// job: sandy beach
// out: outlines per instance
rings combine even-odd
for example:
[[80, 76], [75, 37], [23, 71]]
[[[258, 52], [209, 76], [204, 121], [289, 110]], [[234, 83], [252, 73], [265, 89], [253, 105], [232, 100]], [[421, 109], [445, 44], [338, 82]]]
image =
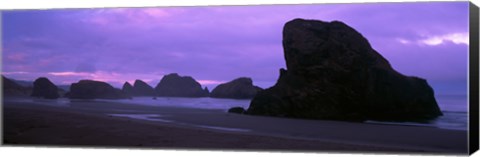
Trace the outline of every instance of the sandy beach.
[[108, 102], [88, 101], [73, 101], [62, 104], [28, 100], [23, 101], [3, 99], [3, 144], [15, 146], [31, 145], [36, 146], [61, 146], [106, 147], [150, 148], [173, 149], [248, 150], [309, 151], [385, 152], [414, 152], [432, 154], [467, 154], [467, 131], [450, 130], [428, 127], [389, 125], [327, 121], [292, 119], [231, 114], [221, 110], [214, 110], [172, 107], [158, 107]]

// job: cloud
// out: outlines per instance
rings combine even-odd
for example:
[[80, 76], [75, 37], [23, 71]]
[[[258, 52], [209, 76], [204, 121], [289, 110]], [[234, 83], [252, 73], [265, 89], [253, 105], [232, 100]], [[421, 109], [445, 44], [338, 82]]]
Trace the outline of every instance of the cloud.
[[[173, 8], [110, 8], [108, 9], [97, 9], [89, 10], [79, 13], [86, 15], [81, 21], [87, 24], [90, 24], [101, 27], [106, 27], [111, 28], [112, 25], [117, 25], [117, 27], [114, 27], [113, 30], [129, 28], [136, 27], [134, 28], [149, 29], [161, 25], [162, 21], [166, 20], [171, 17], [177, 14], [181, 14], [183, 11], [183, 9]], [[108, 29], [103, 31], [112, 30], [112, 29]]]
[[81, 73], [77, 72], [52, 72], [48, 73], [48, 74], [56, 76], [81, 76], [85, 77], [87, 76], [91, 76], [93, 75], [89, 73], [79, 72]]
[[406, 39], [400, 38], [395, 39], [402, 44], [410, 44], [411, 42], [411, 41]]
[[415, 44], [431, 46], [437, 46], [442, 44], [451, 43], [458, 44], [469, 45], [469, 36], [468, 32], [464, 32], [466, 33], [452, 33], [440, 35], [431, 35], [426, 37], [425, 35], [418, 34], [417, 36], [411, 37], [409, 38], [413, 38], [415, 39], [411, 39], [401, 38], [401, 37], [394, 39], [398, 42], [405, 45], [412, 44], [416, 43]]
[[29, 72], [20, 71], [17, 71], [13, 72], [1, 72], [3, 76], [4, 75], [18, 74], [28, 74]]
[[[20, 71], [29, 73], [10, 75], [33, 80], [40, 75], [47, 75], [57, 82], [75, 82], [81, 79], [99, 79], [121, 85], [125, 81], [133, 81], [139, 78], [154, 85], [164, 74], [175, 72], [205, 81], [202, 85], [217, 83], [221, 80], [232, 80], [239, 77], [249, 77], [266, 87], [274, 84], [278, 76], [278, 69], [285, 67], [282, 44], [282, 28], [284, 23], [294, 18], [317, 19], [326, 21], [340, 20], [356, 29], [368, 39], [373, 47], [389, 60], [400, 72], [425, 77], [429, 80], [439, 80], [453, 77], [458, 78], [463, 77], [465, 67], [455, 66], [464, 62], [468, 48], [468, 2], [429, 2], [425, 3], [385, 3], [353, 4], [290, 5], [190, 7], [80, 9], [3, 11], [3, 43], [4, 50], [2, 63], [3, 71], [10, 72]], [[441, 62], [448, 62], [450, 66], [440, 65]], [[431, 12], [424, 10], [436, 10]]]
[[433, 46], [439, 45], [444, 43], [447, 42], [452, 42], [456, 44], [462, 44], [469, 45], [469, 34], [467, 33], [450, 33], [452, 34], [448, 34], [437, 36], [432, 36], [425, 39], [419, 41], [419, 43], [428, 45]]
[[217, 85], [223, 83], [225, 83], [225, 81], [211, 80], [198, 80], [196, 81], [200, 83], [200, 84], [205, 86], [206, 85]]

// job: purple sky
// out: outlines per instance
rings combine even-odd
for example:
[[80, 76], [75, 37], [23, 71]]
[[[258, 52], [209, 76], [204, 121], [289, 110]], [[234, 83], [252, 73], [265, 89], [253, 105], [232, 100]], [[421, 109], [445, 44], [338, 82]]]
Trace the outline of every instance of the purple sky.
[[5, 76], [21, 80], [33, 80], [41, 76], [47, 77], [57, 84], [68, 84], [83, 79], [104, 80], [119, 88], [126, 80], [132, 83], [136, 79], [142, 79], [154, 87], [164, 75], [173, 72], [192, 77], [211, 89], [219, 83], [229, 81], [242, 76], [251, 77], [256, 85], [268, 87], [274, 84], [278, 76], [278, 69], [285, 67], [281, 40], [283, 23], [295, 18], [317, 19], [326, 21], [339, 20], [353, 27], [367, 38], [375, 49], [390, 61], [393, 67], [401, 73], [426, 78], [438, 93], [466, 94], [468, 50], [468, 2], [438, 2], [434, 3], [383, 3], [359, 4], [284, 5], [244, 6], [133, 8], [93, 9], [40, 10], [2, 11], [2, 72]]

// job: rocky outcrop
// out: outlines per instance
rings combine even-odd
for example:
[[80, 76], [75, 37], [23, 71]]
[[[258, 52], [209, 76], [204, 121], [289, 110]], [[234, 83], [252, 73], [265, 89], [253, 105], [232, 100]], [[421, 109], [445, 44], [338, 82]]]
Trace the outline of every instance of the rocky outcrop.
[[246, 112], [246, 110], [242, 107], [233, 107], [229, 109], [228, 112], [229, 113], [230, 113], [245, 114]]
[[3, 96], [6, 97], [27, 97], [30, 95], [31, 91], [31, 90], [18, 84], [14, 81], [2, 75], [2, 84]]
[[140, 80], [135, 80], [134, 84], [133, 86], [127, 82], [125, 82], [122, 88], [122, 91], [131, 96], [156, 96], [156, 92], [155, 91], [151, 86], [144, 82]]
[[122, 87], [122, 91], [126, 94], [130, 96], [132, 96], [133, 92], [133, 87], [129, 82], [125, 82]]
[[356, 121], [372, 120], [389, 121], [420, 121], [432, 119], [442, 115], [434, 97], [434, 92], [425, 79], [405, 76], [394, 70], [386, 59], [373, 49], [367, 40], [354, 29], [339, 21], [327, 22], [311, 20], [295, 19], [285, 24], [283, 32], [283, 39], [284, 55], [288, 71], [281, 68], [279, 78], [274, 86], [258, 93], [253, 99], [247, 111], [248, 114], [315, 119], [322, 119]]
[[133, 91], [132, 96], [156, 96], [154, 88], [149, 85], [146, 83], [140, 80], [135, 80], [133, 87]]
[[167, 97], [205, 97], [209, 95], [206, 91], [202, 89], [201, 85], [191, 77], [189, 76], [180, 76], [176, 73], [172, 73], [164, 76], [155, 88], [155, 90], [158, 96]]
[[114, 87], [107, 83], [99, 81], [87, 80], [82, 80], [76, 83], [72, 83], [70, 87], [70, 91], [68, 95], [70, 99], [122, 99], [131, 98], [126, 94], [122, 91], [122, 90], [114, 88]]
[[209, 97], [210, 96], [210, 92], [208, 88], [209, 87], [205, 87], [204, 89], [204, 93], [207, 93], [207, 95], [205, 96]]
[[38, 97], [48, 99], [56, 99], [60, 97], [58, 87], [54, 84], [48, 79], [44, 77], [40, 77], [35, 80], [33, 84], [33, 90], [31, 96], [34, 97]]
[[213, 89], [210, 95], [210, 97], [219, 98], [223, 98], [244, 99], [250, 99], [254, 97], [257, 93], [258, 92], [262, 90], [261, 88], [253, 85], [253, 82], [251, 78], [243, 77], [241, 77], [226, 83], [218, 85], [217, 87]]

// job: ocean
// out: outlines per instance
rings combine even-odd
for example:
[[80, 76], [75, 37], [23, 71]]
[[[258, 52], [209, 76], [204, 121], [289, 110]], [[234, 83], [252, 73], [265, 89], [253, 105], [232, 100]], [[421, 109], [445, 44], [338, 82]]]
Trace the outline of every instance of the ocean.
[[[366, 121], [366, 123], [371, 123], [389, 125], [400, 125], [421, 126], [434, 127], [455, 130], [468, 130], [468, 101], [466, 95], [437, 95], [436, 99], [439, 106], [444, 115], [432, 121], [423, 123], [413, 122], [390, 122]], [[132, 99], [124, 99], [116, 100], [98, 99], [95, 101], [105, 101], [110, 102], [134, 104], [150, 106], [164, 106], [188, 108], [210, 109], [215, 110], [222, 110], [226, 113], [229, 108], [238, 106], [247, 109], [250, 103], [250, 100], [233, 99], [203, 98], [191, 98], [169, 97], [157, 97], [157, 99], [152, 99], [152, 97], [135, 97]], [[36, 99], [24, 100], [19, 101], [33, 101], [36, 103], [64, 106], [68, 106], [70, 99], [62, 98], [57, 100]]]
[[424, 126], [435, 127], [439, 128], [455, 130], [468, 130], [468, 100], [466, 95], [437, 95], [436, 98], [438, 104], [444, 116], [441, 116], [436, 119], [429, 122], [424, 123], [412, 122], [385, 122], [371, 121], [367, 121], [367, 123], [389, 124], [396, 125], [401, 125]]
[[[455, 130], [468, 130], [468, 101], [466, 95], [437, 95], [436, 99], [439, 106], [444, 115], [432, 121], [423, 123], [413, 122], [390, 122], [368, 121], [365, 123], [371, 123], [391, 125], [400, 125], [423, 126], [434, 127]], [[164, 97], [157, 97], [157, 99], [152, 99], [152, 97], [134, 97], [133, 99], [113, 100], [101, 100], [104, 101], [117, 102], [153, 106], [163, 106], [184, 107], [189, 108], [212, 109], [217, 109], [226, 111], [230, 108], [239, 106], [247, 109], [249, 106], [250, 100], [229, 99], [207, 98], [186, 98]]]

